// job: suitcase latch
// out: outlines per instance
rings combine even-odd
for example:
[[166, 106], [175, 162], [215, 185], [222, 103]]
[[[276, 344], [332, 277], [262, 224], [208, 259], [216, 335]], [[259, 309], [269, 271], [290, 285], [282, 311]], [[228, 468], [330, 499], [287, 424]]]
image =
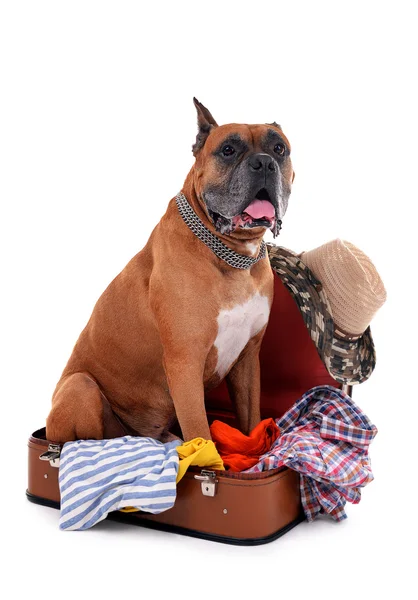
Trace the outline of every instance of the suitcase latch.
[[61, 446], [58, 444], [52, 444], [52, 443], [48, 445], [48, 450], [39, 456], [39, 459], [45, 461], [49, 461], [50, 465], [54, 467], [59, 467], [60, 461]]
[[200, 475], [194, 475], [194, 479], [201, 481], [201, 486], [202, 494], [206, 496], [211, 496], [211, 497], [215, 496], [216, 490], [216, 485], [218, 481], [216, 478], [216, 474], [214, 471], [206, 470], [202, 470]]

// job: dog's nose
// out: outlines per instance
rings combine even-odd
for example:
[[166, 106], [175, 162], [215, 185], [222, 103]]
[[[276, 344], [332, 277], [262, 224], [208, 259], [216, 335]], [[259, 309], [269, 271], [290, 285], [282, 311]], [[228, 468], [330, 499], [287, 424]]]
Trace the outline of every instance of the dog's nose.
[[276, 168], [274, 159], [270, 155], [263, 153], [258, 153], [251, 156], [249, 160], [249, 166], [251, 171], [260, 171], [262, 170], [266, 172], [269, 171], [275, 171]]

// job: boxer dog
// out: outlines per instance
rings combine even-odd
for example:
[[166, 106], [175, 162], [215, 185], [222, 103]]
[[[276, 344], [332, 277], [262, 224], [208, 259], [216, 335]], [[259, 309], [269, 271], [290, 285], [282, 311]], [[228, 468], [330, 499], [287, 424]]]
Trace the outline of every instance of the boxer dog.
[[170, 201], [166, 212], [153, 231], [146, 245], [110, 284], [99, 299], [85, 328], [81, 333], [54, 392], [46, 427], [47, 439], [62, 443], [78, 439], [104, 439], [127, 435], [147, 436], [166, 442], [176, 437], [170, 432], [177, 418], [184, 440], [200, 437], [211, 439], [204, 401], [205, 390], [217, 385], [225, 377], [240, 429], [247, 434], [260, 420], [260, 381], [259, 350], [269, 316], [273, 293], [273, 275], [262, 238], [268, 228], [277, 236], [287, 206], [294, 175], [291, 163], [289, 142], [278, 124], [230, 124], [218, 126], [208, 109], [194, 98], [198, 116], [198, 133], [193, 149], [195, 160], [179, 195]]

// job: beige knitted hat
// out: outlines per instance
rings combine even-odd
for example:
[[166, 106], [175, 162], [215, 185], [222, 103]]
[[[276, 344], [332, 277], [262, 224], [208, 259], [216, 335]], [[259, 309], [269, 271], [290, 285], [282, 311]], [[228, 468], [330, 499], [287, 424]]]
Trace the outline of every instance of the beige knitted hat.
[[377, 311], [384, 304], [387, 294], [383, 283], [375, 267], [369, 258], [358, 248], [348, 241], [336, 239], [314, 249], [303, 252], [298, 255], [322, 284], [326, 292], [331, 309], [335, 327], [335, 332], [347, 337], [361, 336], [366, 330]]
[[319, 355], [332, 377], [341, 383], [352, 385], [361, 383], [369, 378], [376, 364], [376, 354], [369, 323], [378, 309], [386, 299], [386, 292], [378, 273], [368, 257], [361, 251], [350, 243], [337, 239], [313, 250], [297, 254], [289, 249], [267, 243], [270, 264], [273, 270], [280, 278], [295, 301]]

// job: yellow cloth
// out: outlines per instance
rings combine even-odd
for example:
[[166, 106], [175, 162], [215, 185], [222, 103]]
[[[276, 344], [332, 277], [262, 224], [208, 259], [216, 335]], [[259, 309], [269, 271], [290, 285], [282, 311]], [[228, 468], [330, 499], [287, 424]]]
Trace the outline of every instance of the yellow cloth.
[[[194, 439], [184, 443], [176, 448], [179, 455], [179, 466], [176, 483], [180, 481], [190, 466], [209, 467], [220, 470], [224, 470], [223, 460], [219, 454], [213, 441], [202, 439], [204, 438], [194, 438]], [[119, 510], [122, 512], [136, 512], [140, 510], [133, 507], [127, 507]]]
[[194, 439], [184, 443], [176, 448], [179, 455], [179, 468], [176, 480], [176, 484], [181, 480], [190, 466], [209, 467], [220, 470], [224, 470], [224, 465], [221, 457], [219, 454], [213, 441], [200, 438], [194, 438]]

